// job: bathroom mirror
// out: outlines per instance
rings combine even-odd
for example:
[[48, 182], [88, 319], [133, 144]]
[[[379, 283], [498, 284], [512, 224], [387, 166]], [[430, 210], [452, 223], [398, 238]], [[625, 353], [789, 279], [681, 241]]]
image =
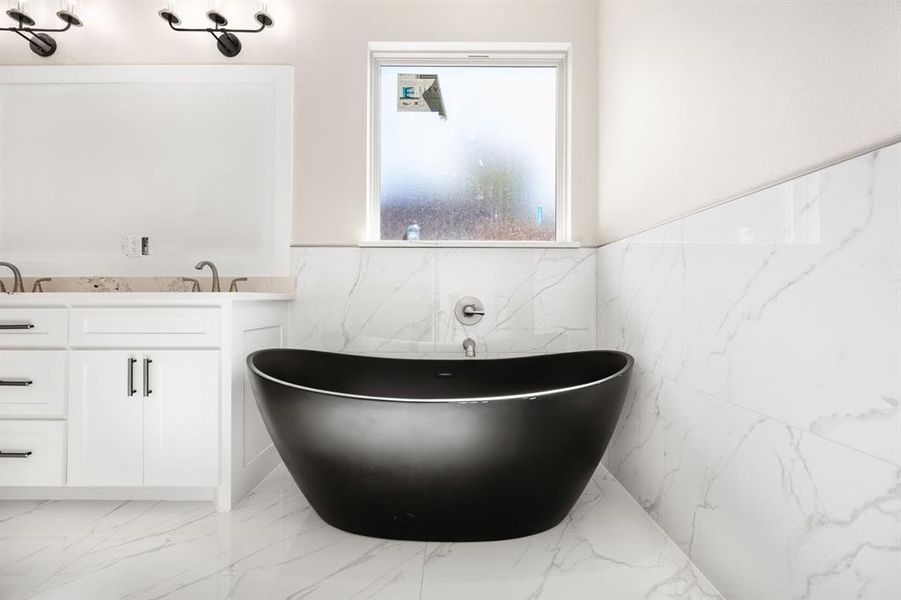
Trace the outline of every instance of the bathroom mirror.
[[[85, 276], [90, 275], [152, 276], [193, 274], [193, 265], [201, 258], [213, 259], [223, 272], [255, 276], [287, 276], [291, 206], [293, 68], [284, 66], [134, 66], [68, 67], [0, 67], [0, 257], [19, 265], [27, 275]], [[126, 256], [123, 245], [127, 236], [149, 237], [149, 256]]]

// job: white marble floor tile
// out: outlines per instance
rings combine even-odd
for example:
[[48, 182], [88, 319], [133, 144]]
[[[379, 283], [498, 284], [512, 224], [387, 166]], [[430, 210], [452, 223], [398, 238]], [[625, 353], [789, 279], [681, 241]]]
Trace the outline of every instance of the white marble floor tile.
[[627, 600], [638, 599], [687, 599], [696, 600], [722, 598], [718, 593], [634, 501], [625, 489], [602, 468], [586, 489], [576, 507], [563, 523], [544, 533], [514, 540], [476, 543], [428, 543], [423, 584], [423, 600], [447, 600], [464, 598], [470, 600], [570, 600], [608, 598]]
[[431, 544], [376, 539], [349, 534], [328, 526], [314, 513], [282, 466], [230, 513], [216, 513], [208, 502], [0, 501], [0, 597], [4, 600], [170, 600], [369, 599], [400, 600], [426, 598], [534, 598], [568, 600], [597, 597], [709, 599], [721, 597], [604, 469], [589, 485], [573, 513], [558, 527], [546, 533], [511, 541], [473, 544]]

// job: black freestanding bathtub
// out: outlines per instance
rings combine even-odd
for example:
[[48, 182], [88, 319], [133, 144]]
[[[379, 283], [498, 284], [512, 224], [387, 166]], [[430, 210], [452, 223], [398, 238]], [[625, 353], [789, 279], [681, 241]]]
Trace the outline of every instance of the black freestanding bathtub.
[[633, 364], [631, 355], [612, 351], [593, 351], [496, 360], [412, 360], [369, 357], [294, 349], [266, 349], [247, 356], [253, 389], [268, 431], [293, 478], [316, 512], [329, 524], [354, 533], [376, 537], [413, 540], [466, 541], [506, 539], [536, 533], [555, 526], [568, 514], [598, 465], [622, 409]]

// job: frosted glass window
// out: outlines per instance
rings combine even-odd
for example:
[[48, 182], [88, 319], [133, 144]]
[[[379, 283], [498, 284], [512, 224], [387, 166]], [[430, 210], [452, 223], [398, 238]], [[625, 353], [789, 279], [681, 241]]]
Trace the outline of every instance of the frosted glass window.
[[[379, 129], [379, 168], [380, 232], [381, 240], [402, 240], [417, 235], [420, 240], [541, 241], [556, 240], [557, 168], [557, 68], [552, 66], [380, 66]], [[446, 119], [437, 112], [403, 112], [398, 109], [398, 76], [402, 74], [437, 74]]]

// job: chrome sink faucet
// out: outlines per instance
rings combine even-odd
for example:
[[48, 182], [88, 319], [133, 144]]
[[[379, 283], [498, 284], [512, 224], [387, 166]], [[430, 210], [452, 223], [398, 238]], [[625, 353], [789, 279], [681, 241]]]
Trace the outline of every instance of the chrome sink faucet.
[[476, 347], [475, 341], [471, 338], [466, 338], [463, 343], [463, 347], [465, 352], [465, 356], [469, 358], [475, 357], [476, 353], [475, 347]]
[[[0, 262], [0, 267], [7, 267], [12, 271], [14, 279], [13, 292], [16, 293], [24, 293], [24, 286], [22, 277], [21, 273], [17, 267], [11, 263], [5, 262]], [[5, 291], [5, 285], [4, 288]]]
[[48, 282], [52, 281], [52, 278], [43, 277], [45, 278], [39, 278], [35, 280], [32, 289], [32, 293], [42, 293], [45, 291], [42, 284]]
[[196, 270], [203, 270], [204, 267], [210, 267], [212, 274], [212, 283], [211, 292], [221, 292], [220, 281], [218, 271], [215, 265], [211, 262], [206, 260], [198, 263], [195, 267]]

